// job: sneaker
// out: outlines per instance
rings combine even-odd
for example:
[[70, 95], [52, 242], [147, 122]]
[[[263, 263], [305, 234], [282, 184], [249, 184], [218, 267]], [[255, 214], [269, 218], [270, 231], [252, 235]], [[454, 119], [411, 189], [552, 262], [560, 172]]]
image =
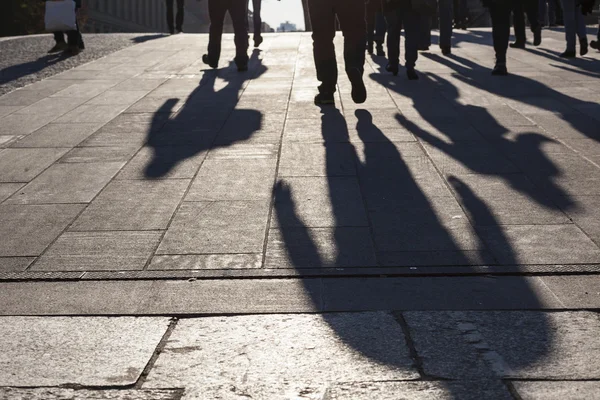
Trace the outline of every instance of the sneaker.
[[48, 54], [51, 54], [60, 52], [64, 51], [68, 49], [68, 45], [64, 42], [59, 42], [55, 44], [53, 48], [51, 48], [48, 52]]
[[406, 70], [407, 78], [410, 80], [418, 80], [419, 78], [419, 77], [414, 68], [409, 68]]
[[261, 45], [263, 41], [263, 37], [259, 35], [254, 37], [254, 47], [257, 48]]
[[204, 54], [202, 57], [202, 61], [206, 64], [210, 66], [211, 68], [215, 69], [218, 67], [218, 63], [216, 62], [211, 61], [208, 56], [208, 54]]
[[592, 40], [590, 43], [590, 47], [592, 47], [592, 48], [600, 51], [600, 42], [598, 41]]
[[533, 45], [535, 46], [539, 46], [542, 42], [542, 30], [540, 25], [533, 33], [534, 35]]
[[567, 50], [559, 55], [560, 57], [565, 58], [575, 58], [576, 56], [576, 52], [574, 51], [569, 51]]
[[74, 56], [78, 55], [81, 51], [78, 45], [68, 45], [68, 47], [65, 51], [66, 54], [70, 56]]
[[443, 55], [450, 55], [451, 53], [451, 47], [447, 46], [440, 46], [441, 50]]
[[392, 65], [388, 63], [385, 68], [386, 70], [386, 71], [390, 72], [395, 76], [397, 76], [399, 71], [399, 66], [397, 65]]
[[510, 43], [510, 45], [508, 45], [512, 48], [523, 49], [525, 49], [525, 43], [519, 42], [513, 42], [515, 43]]
[[360, 104], [366, 102], [367, 95], [366, 88], [363, 81], [362, 72], [357, 68], [350, 68], [347, 73], [350, 81], [352, 85], [352, 89], [351, 96], [353, 100], [356, 104]]
[[588, 42], [587, 38], [582, 38], [579, 40], [580, 44], [580, 54], [581, 56], [585, 56], [588, 52]]
[[315, 96], [314, 100], [314, 104], [318, 106], [323, 105], [331, 105], [335, 104], [334, 98], [334, 94], [332, 93], [320, 93]]
[[376, 47], [376, 55], [380, 57], [385, 57], [386, 53], [385, 52], [382, 44], [378, 43]]
[[507, 67], [505, 62], [497, 62], [494, 67], [491, 73], [492, 75], [497, 76], [504, 76], [508, 75]]

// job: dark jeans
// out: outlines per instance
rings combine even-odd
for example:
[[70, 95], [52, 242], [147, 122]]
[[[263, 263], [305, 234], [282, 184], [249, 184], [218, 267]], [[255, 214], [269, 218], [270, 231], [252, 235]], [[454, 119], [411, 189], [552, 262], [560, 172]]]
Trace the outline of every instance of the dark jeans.
[[366, 39], [365, 0], [308, 0], [309, 12], [313, 30], [312, 36], [314, 57], [317, 74], [317, 78], [321, 83], [318, 90], [322, 93], [335, 93], [338, 75], [334, 44], [336, 21], [336, 15], [344, 36], [344, 56], [346, 72], [357, 68], [362, 74], [364, 70]]
[[519, 0], [513, 2], [513, 7], [514, 29], [516, 41], [518, 43], [525, 43], [526, 39], [526, 32], [525, 15], [526, 13], [530, 24], [531, 31], [534, 32], [540, 28], [539, 15], [539, 6], [535, 0]]
[[366, 12], [367, 34], [367, 43], [371, 44], [374, 42], [380, 43], [380, 44], [384, 42], [387, 27], [385, 19], [383, 15], [383, 11], [381, 3], [380, 3], [375, 0], [371, 0], [370, 2], [366, 4]]
[[76, 20], [77, 29], [65, 32], [58, 32], [54, 32], [54, 39], [56, 43], [65, 43], [65, 33], [67, 37], [67, 41], [70, 46], [79, 46], [81, 49], [83, 46], [83, 39], [81, 33], [79, 29], [78, 21]]
[[219, 60], [221, 51], [221, 43], [224, 21], [226, 13], [229, 12], [233, 23], [234, 33], [234, 40], [236, 48], [236, 54], [235, 61], [237, 65], [245, 65], [248, 61], [248, 35], [247, 12], [247, 0], [209, 0], [208, 5], [210, 20], [211, 21], [209, 33], [208, 56], [211, 61], [216, 63]]
[[260, 37], [262, 32], [261, 6], [262, 0], [252, 0], [253, 8], [253, 23], [254, 27], [253, 31], [254, 35], [254, 38]]
[[175, 26], [178, 31], [182, 31], [182, 27], [184, 19], [184, 0], [177, 0], [177, 7], [176, 24], [174, 27], [174, 0], [166, 0], [167, 16], [167, 21], [168, 27], [170, 32], [173, 33]]
[[400, 53], [400, 39], [402, 27], [404, 27], [405, 33], [405, 65], [407, 69], [414, 69], [418, 56], [418, 42], [420, 33], [419, 28], [419, 22], [418, 15], [409, 9], [398, 8], [385, 11], [385, 16], [388, 26], [388, 39], [387, 43], [389, 64], [396, 67], [399, 63]]
[[506, 62], [506, 56], [510, 35], [510, 16], [512, 9], [512, 2], [491, 2], [489, 8], [492, 21], [492, 25], [493, 43], [497, 62], [504, 63]]
[[418, 44], [418, 48], [423, 50], [429, 48], [431, 45], [432, 16], [427, 14], [414, 14], [417, 21], [419, 32]]

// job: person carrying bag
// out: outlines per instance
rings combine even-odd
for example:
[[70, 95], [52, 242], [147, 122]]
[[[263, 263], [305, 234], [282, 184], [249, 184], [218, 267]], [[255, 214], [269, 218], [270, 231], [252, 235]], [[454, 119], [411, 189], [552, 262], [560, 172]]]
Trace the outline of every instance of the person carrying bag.
[[[76, 55], [85, 48], [77, 21], [77, 11], [81, 6], [81, 0], [42, 0], [46, 2], [45, 23], [46, 30], [54, 33], [55, 45], [48, 53], [56, 53], [61, 51], [65, 51], [72, 55]], [[64, 36], [66, 32], [68, 42], [65, 42]]]

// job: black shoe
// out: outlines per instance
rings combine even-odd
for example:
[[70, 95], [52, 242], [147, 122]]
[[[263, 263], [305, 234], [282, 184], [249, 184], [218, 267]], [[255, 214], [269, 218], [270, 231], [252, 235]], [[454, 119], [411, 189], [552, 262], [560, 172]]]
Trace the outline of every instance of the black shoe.
[[497, 76], [504, 76], [508, 75], [508, 73], [506, 63], [501, 62], [497, 62], [494, 67], [491, 73], [492, 75]]
[[206, 64], [210, 66], [211, 68], [216, 69], [218, 66], [218, 62], [214, 62], [210, 60], [207, 54], [204, 54], [202, 57], [202, 61]]
[[440, 46], [441, 50], [443, 55], [450, 55], [451, 53], [451, 47], [447, 46]]
[[183, 30], [179, 28], [176, 30], [176, 34], [182, 34], [183, 32]]
[[580, 44], [580, 54], [581, 56], [585, 56], [588, 52], [588, 42], [587, 38], [582, 38], [579, 40]]
[[81, 51], [78, 45], [68, 45], [68, 47], [64, 52], [66, 55], [71, 56], [77, 56]]
[[574, 51], [566, 51], [562, 53], [559, 56], [563, 58], [575, 58], [576, 56], [576, 52]]
[[351, 96], [353, 100], [356, 104], [361, 104], [366, 101], [367, 95], [366, 88], [363, 81], [362, 72], [357, 68], [350, 68], [347, 73], [350, 81], [352, 85], [352, 89]]
[[540, 25], [533, 33], [534, 35], [533, 45], [535, 46], [539, 46], [542, 42], [542, 30]]
[[257, 48], [261, 45], [263, 41], [263, 37], [259, 35], [254, 37], [254, 47]]
[[386, 70], [386, 71], [390, 72], [395, 76], [397, 76], [399, 71], [399, 66], [397, 65], [392, 65], [388, 63], [385, 68]]
[[512, 48], [523, 49], [525, 49], [525, 43], [519, 42], [513, 42], [515, 43], [510, 43], [510, 45], [508, 45]]
[[592, 49], [600, 50], [600, 43], [598, 41], [592, 40], [590, 43], [590, 47], [594, 48]]
[[322, 105], [334, 105], [335, 103], [334, 98], [334, 94], [332, 93], [320, 93], [315, 96], [314, 100], [314, 104], [319, 106]]
[[376, 55], [380, 57], [385, 57], [386, 54], [383, 48], [383, 45], [379, 43], [378, 43], [376, 47]]
[[174, 29], [169, 29], [169, 33], [170, 35], [174, 35], [175, 33]]
[[427, 51], [429, 50], [429, 46], [421, 46], [417, 49], [420, 51]]
[[78, 46], [80, 50], [84, 50], [85, 49], [85, 45], [83, 41], [81, 41], [78, 45]]
[[64, 42], [59, 42], [55, 44], [55, 46], [48, 51], [48, 54], [56, 53], [64, 51], [68, 49], [68, 45]]
[[410, 80], [418, 80], [419, 78], [414, 68], [409, 68], [406, 70], [407, 78]]

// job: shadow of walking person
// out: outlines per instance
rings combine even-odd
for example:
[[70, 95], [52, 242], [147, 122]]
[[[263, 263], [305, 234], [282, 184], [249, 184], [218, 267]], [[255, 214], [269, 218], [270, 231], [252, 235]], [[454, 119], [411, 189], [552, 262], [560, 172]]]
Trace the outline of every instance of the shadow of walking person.
[[[144, 171], [146, 178], [157, 179], [176, 174], [178, 169], [188, 170], [199, 166], [186, 165], [185, 161], [199, 157], [203, 158], [203, 153], [214, 147], [226, 147], [236, 142], [246, 140], [262, 127], [262, 113], [255, 110], [235, 109], [240, 95], [248, 80], [258, 78], [268, 69], [259, 62], [259, 51], [254, 51], [249, 66], [249, 72], [238, 73], [232, 61], [228, 68], [205, 71], [199, 86], [191, 93], [183, 107], [165, 123], [164, 115], [172, 110], [178, 99], [169, 99], [155, 114], [147, 138], [146, 145], [152, 149], [153, 154]], [[227, 121], [235, 121], [237, 130], [235, 135], [228, 135], [216, 141], [219, 133]]]
[[[357, 132], [363, 146], [361, 156], [354, 146], [351, 153], [356, 167], [356, 177], [343, 177], [358, 184], [365, 208], [354, 213], [366, 215], [365, 227], [348, 224], [348, 203], [352, 201], [347, 188], [340, 185], [339, 168], [339, 155], [335, 154], [336, 147], [325, 141], [328, 194], [334, 221], [331, 234], [325, 238], [304, 222], [301, 210], [304, 206], [295, 200], [294, 187], [281, 177], [274, 190], [275, 214], [287, 256], [304, 283], [306, 292], [317, 308], [322, 305], [324, 320], [342, 343], [356, 353], [382, 367], [377, 371], [369, 370], [361, 380], [366, 382], [414, 378], [415, 364], [403, 355], [402, 332], [410, 337], [412, 326], [401, 316], [394, 314], [402, 329], [386, 324], [383, 319], [365, 314], [337, 314], [328, 312], [427, 309], [465, 310], [491, 307], [538, 308], [540, 303], [526, 279], [513, 277], [507, 292], [492, 288], [477, 300], [472, 296], [482, 288], [450, 285], [452, 294], [446, 293], [442, 280], [451, 278], [322, 278], [319, 285], [306, 274], [307, 260], [314, 266], [335, 268], [348, 266], [348, 259], [359, 253], [369, 253], [373, 264], [363, 260], [362, 266], [392, 266], [396, 267], [425, 266], [480, 265], [491, 261], [486, 244], [478, 236], [450, 190], [445, 185], [419, 146], [414, 142], [394, 143], [374, 124], [372, 115], [367, 110], [356, 110]], [[416, 351], [423, 350], [438, 356], [429, 358], [420, 373], [428, 375], [429, 371], [460, 363], [456, 358], [465, 359], [458, 351], [479, 352], [467, 342], [455, 343], [462, 333], [455, 334], [456, 326], [437, 326], [444, 323], [428, 317], [419, 323]], [[508, 350], [504, 361], [514, 372], [532, 366], [546, 355], [553, 339], [544, 316], [534, 316], [533, 321], [538, 342], [534, 349], [517, 358]], [[437, 379], [487, 379], [496, 382], [510, 372], [479, 359], [468, 367], [467, 376], [455, 376], [458, 372], [446, 367], [445, 372], [437, 375]], [[453, 178], [449, 180], [469, 213], [471, 207], [477, 209], [476, 218], [495, 221], [495, 216], [477, 196], [460, 180]], [[467, 323], [479, 329], [506, 318], [495, 314], [492, 320], [476, 312], [462, 312], [439, 317], [457, 318], [459, 327]], [[448, 398], [463, 399], [466, 392], [462, 384], [439, 381]], [[345, 120], [339, 110], [324, 108], [322, 119], [323, 138], [331, 137], [325, 130], [332, 120]], [[500, 231], [495, 243], [503, 248], [507, 259], [516, 259], [509, 241]], [[477, 385], [477, 393], [490, 396], [485, 385]], [[475, 286], [482, 285], [486, 278], [475, 278], [470, 282]], [[334, 247], [334, 255], [324, 254], [321, 249]], [[511, 334], [528, 334], [517, 327]], [[493, 343], [510, 349], [511, 343]], [[360, 238], [361, 246], [348, 237]], [[324, 239], [334, 242], [324, 246]], [[375, 326], [365, 327], [365, 322]]]

